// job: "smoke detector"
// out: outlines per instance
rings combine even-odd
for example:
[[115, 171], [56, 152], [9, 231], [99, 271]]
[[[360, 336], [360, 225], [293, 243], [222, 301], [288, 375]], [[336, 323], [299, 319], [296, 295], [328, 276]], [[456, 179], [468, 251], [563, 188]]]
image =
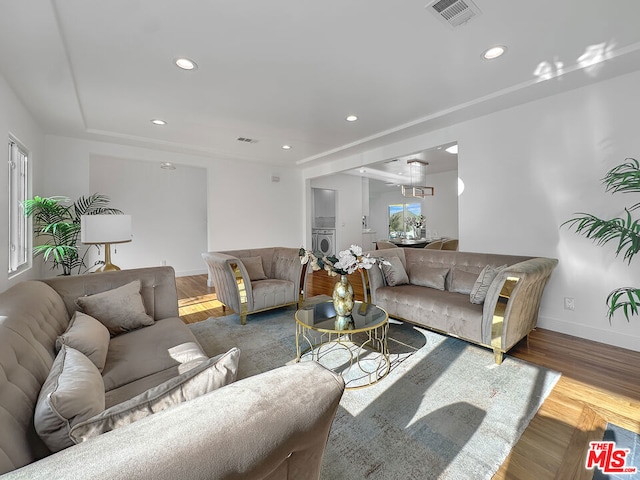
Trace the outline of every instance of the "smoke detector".
[[441, 21], [447, 24], [449, 27], [454, 28], [461, 26], [482, 13], [472, 0], [435, 0], [424, 7], [431, 12]]

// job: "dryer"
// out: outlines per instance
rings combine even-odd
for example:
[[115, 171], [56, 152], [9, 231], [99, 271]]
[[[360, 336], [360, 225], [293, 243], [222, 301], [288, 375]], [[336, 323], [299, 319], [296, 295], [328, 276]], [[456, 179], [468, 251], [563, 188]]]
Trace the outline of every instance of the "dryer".
[[335, 243], [336, 229], [314, 229], [312, 232], [312, 236], [316, 241], [316, 250], [320, 252], [323, 256], [334, 256], [336, 252], [335, 251]]

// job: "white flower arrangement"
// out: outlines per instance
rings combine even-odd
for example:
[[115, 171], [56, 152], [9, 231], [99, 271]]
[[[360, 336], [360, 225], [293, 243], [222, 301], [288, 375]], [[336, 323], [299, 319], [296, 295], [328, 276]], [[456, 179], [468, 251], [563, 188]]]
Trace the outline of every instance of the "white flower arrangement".
[[412, 227], [416, 228], [420, 228], [424, 225], [426, 221], [426, 217], [424, 215], [420, 215], [418, 216], [412, 217], [407, 220], [407, 224]]
[[361, 247], [356, 245], [352, 245], [348, 250], [340, 251], [337, 257], [333, 256], [323, 256], [318, 252], [314, 252], [301, 248], [299, 252], [302, 265], [309, 263], [314, 271], [325, 270], [331, 276], [351, 274], [360, 269], [369, 269], [378, 261], [384, 264], [388, 264], [387, 261], [381, 258], [372, 257], [368, 254], [364, 255]]

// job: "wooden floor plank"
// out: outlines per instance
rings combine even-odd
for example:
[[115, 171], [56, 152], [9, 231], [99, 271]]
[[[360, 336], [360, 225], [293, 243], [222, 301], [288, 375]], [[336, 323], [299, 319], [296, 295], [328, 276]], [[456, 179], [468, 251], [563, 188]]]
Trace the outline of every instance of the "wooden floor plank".
[[[527, 480], [590, 478], [593, 473], [583, 468], [589, 438], [600, 435], [603, 423], [610, 422], [640, 434], [640, 353], [538, 328], [530, 334], [528, 342], [523, 340], [510, 351], [509, 355], [561, 372], [562, 376], [514, 448], [496, 474], [494, 480], [510, 479]], [[212, 288], [208, 287], [206, 275], [177, 278], [181, 317], [189, 323], [229, 314], [229, 310], [224, 311]], [[338, 277], [330, 277], [324, 272], [314, 272], [309, 275], [307, 289], [308, 296], [324, 294], [330, 295]], [[356, 299], [362, 299], [364, 292], [359, 273], [349, 276]]]
[[593, 477], [593, 471], [585, 469], [585, 460], [589, 446], [589, 442], [594, 441], [602, 440], [607, 422], [603, 417], [585, 404], [579, 420], [576, 425], [571, 439], [565, 451], [566, 460], [563, 461], [556, 473], [555, 479], [560, 480], [570, 479], [589, 480]]

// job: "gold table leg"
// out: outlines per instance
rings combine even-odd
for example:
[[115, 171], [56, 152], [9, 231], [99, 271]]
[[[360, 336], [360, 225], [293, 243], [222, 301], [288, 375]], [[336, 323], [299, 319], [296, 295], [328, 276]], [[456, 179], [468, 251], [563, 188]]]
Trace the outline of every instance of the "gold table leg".
[[[384, 378], [390, 372], [390, 358], [387, 339], [388, 331], [388, 321], [385, 324], [365, 332], [366, 338], [364, 342], [360, 343], [355, 342], [352, 334], [348, 332], [316, 332], [317, 336], [312, 338], [313, 329], [306, 328], [302, 324], [296, 323], [296, 362], [300, 362], [303, 357], [308, 354], [309, 358], [322, 364], [322, 358], [339, 348], [349, 353], [347, 372], [355, 366], [363, 375], [355, 380], [366, 378], [366, 383], [362, 384], [350, 385], [354, 380], [347, 381], [346, 388], [351, 389], [363, 388], [374, 384]], [[375, 362], [375, 369], [367, 368], [364, 364], [369, 361]], [[377, 353], [377, 359], [364, 358], [373, 352]], [[335, 372], [342, 375], [342, 370]]]

